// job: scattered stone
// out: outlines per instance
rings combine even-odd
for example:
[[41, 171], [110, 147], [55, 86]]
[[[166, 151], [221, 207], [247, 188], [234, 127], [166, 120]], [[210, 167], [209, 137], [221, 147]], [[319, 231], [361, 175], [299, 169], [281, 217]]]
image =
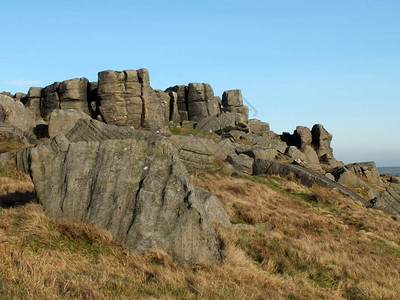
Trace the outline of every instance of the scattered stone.
[[254, 175], [261, 175], [265, 174], [270, 175], [278, 175], [282, 177], [290, 176], [291, 174], [295, 175], [298, 180], [303, 184], [310, 187], [316, 184], [325, 187], [332, 188], [336, 188], [343, 194], [351, 198], [352, 199], [361, 202], [366, 206], [370, 203], [364, 199], [347, 188], [333, 181], [322, 175], [311, 170], [298, 165], [283, 163], [277, 161], [273, 161], [261, 159], [256, 159], [254, 162]]

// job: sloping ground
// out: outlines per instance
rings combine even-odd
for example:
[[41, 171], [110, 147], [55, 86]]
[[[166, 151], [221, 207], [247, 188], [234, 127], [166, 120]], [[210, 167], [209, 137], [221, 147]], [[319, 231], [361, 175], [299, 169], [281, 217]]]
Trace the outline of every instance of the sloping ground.
[[[398, 299], [400, 295], [400, 246], [400, 221], [378, 210], [369, 209], [337, 192], [320, 187], [306, 188], [291, 178], [283, 179], [276, 177], [231, 177], [220, 174], [197, 173], [193, 175], [195, 183], [215, 193], [221, 200], [233, 223], [239, 224], [229, 228], [218, 227], [218, 233], [224, 244], [225, 261], [220, 265], [200, 265], [192, 267], [177, 266], [165, 253], [152, 252], [141, 255], [130, 254], [106, 232], [98, 230], [87, 224], [53, 220], [45, 216], [39, 204], [30, 203], [16, 207], [0, 209], [0, 298], [25, 299], [196, 299]], [[26, 179], [15, 177], [7, 179], [9, 184], [23, 183]]]

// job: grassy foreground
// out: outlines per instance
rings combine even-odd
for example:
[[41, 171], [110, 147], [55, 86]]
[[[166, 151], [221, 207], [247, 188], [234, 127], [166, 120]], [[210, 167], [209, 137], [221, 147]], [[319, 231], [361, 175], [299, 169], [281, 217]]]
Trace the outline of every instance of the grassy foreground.
[[[216, 227], [223, 244], [225, 259], [221, 265], [178, 266], [163, 252], [152, 252], [141, 254], [130, 254], [107, 233], [87, 224], [68, 221], [56, 221], [46, 217], [40, 205], [29, 203], [12, 207], [8, 205], [14, 196], [33, 192], [33, 186], [26, 176], [19, 174], [4, 174], [0, 179], [0, 238], [0, 299], [345, 299], [400, 299], [400, 221], [378, 210], [367, 209], [334, 191], [318, 187], [306, 188], [292, 180], [269, 177], [231, 177], [220, 174], [194, 173], [193, 177], [196, 184], [208, 189], [220, 198], [235, 226], [228, 228]], [[2, 202], [7, 196], [8, 202]]]

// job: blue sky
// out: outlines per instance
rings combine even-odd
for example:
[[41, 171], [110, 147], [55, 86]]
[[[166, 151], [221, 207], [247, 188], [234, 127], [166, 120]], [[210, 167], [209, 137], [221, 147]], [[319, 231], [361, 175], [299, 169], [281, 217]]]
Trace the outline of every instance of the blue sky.
[[172, 85], [193, 82], [206, 82], [212, 85], [217, 96], [225, 90], [239, 88], [252, 108], [251, 116], [269, 122], [272, 130], [278, 133], [285, 131], [292, 132], [297, 125], [311, 126], [317, 123], [323, 124], [334, 137], [332, 144], [336, 158], [347, 163], [374, 160], [378, 166], [400, 166], [400, 0], [382, 0], [312, 1], [304, 0], [272, 1], [146, 1], [37, 1], [2, 1], [0, 64], [0, 91], [27, 92], [29, 86], [45, 86], [57, 81], [78, 77], [86, 77], [93, 81], [97, 79], [97, 72], [108, 69], [119, 70], [149, 68], [152, 88], [164, 89]]

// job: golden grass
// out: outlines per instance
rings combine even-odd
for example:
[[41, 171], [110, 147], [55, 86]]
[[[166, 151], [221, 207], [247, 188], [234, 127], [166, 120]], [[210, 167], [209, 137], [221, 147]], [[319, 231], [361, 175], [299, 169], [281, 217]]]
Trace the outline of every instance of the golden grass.
[[155, 251], [141, 254], [131, 254], [106, 232], [87, 224], [68, 221], [55, 221], [45, 216], [40, 205], [31, 203], [22, 206], [0, 210], [0, 298], [11, 299], [347, 299], [398, 299], [400, 295], [400, 246], [400, 222], [380, 211], [366, 208], [334, 191], [319, 187], [305, 188], [295, 181], [272, 177], [232, 177], [220, 174], [197, 173], [193, 175], [195, 183], [213, 192], [220, 198], [232, 221], [239, 224], [229, 228], [217, 227], [217, 232], [222, 242], [225, 259], [221, 265], [180, 266], [175, 264], [167, 254]]

